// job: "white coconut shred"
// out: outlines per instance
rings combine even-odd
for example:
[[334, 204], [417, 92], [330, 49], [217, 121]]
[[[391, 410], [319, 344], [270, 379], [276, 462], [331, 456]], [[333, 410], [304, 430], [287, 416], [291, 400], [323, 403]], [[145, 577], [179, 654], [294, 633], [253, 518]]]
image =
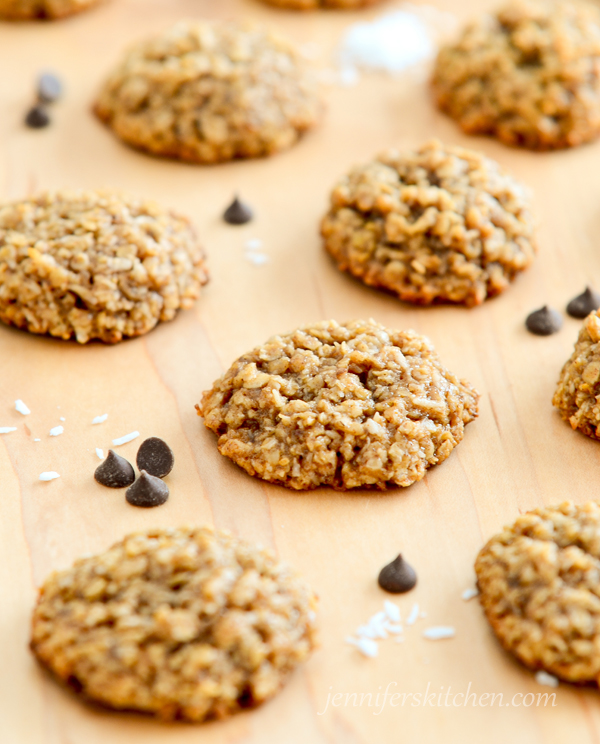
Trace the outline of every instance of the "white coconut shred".
[[339, 47], [337, 54], [337, 63], [341, 85], [351, 85], [358, 81], [360, 71], [399, 74], [405, 70], [433, 57], [441, 39], [453, 33], [457, 25], [455, 16], [432, 7], [405, 3], [399, 10], [383, 15], [371, 22], [353, 24], [347, 31]]

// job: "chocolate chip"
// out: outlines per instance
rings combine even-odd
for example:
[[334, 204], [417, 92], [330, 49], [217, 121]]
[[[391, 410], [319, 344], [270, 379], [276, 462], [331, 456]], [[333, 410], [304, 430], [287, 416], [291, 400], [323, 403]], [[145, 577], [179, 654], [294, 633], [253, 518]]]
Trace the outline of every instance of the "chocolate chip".
[[39, 77], [37, 92], [39, 101], [43, 103], [51, 103], [59, 99], [62, 93], [62, 83], [58, 77], [51, 73], [44, 73]]
[[174, 456], [172, 451], [164, 441], [156, 437], [152, 437], [144, 441], [141, 445], [138, 452], [136, 460], [139, 471], [144, 470], [151, 475], [158, 478], [162, 478], [169, 474], [173, 468], [174, 464]]
[[108, 456], [97, 468], [94, 474], [95, 480], [102, 485], [112, 488], [124, 488], [132, 484], [135, 480], [135, 474], [133, 466], [124, 458], [113, 451], [109, 450]]
[[584, 292], [570, 301], [567, 307], [567, 313], [572, 317], [581, 319], [586, 317], [592, 312], [600, 308], [600, 294], [587, 286]]
[[223, 216], [224, 221], [231, 225], [242, 225], [251, 221], [254, 215], [251, 209], [240, 201], [236, 195], [234, 200], [224, 213]]
[[161, 479], [149, 474], [144, 470], [142, 470], [139, 477], [136, 482], [127, 489], [126, 494], [126, 499], [131, 505], [148, 508], [158, 506], [164, 504], [167, 500], [169, 496], [169, 489]]
[[28, 112], [25, 119], [25, 123], [28, 127], [37, 129], [38, 128], [44, 128], [50, 124], [50, 118], [46, 110], [42, 105], [36, 105]]
[[378, 580], [379, 586], [384, 590], [390, 593], [402, 593], [407, 592], [413, 588], [417, 582], [417, 576], [415, 571], [404, 559], [400, 553], [397, 558], [382, 569], [379, 575]]
[[531, 313], [526, 320], [526, 326], [529, 331], [534, 334], [544, 336], [550, 335], [559, 331], [562, 327], [563, 323], [563, 319], [560, 313], [552, 308], [546, 306]]

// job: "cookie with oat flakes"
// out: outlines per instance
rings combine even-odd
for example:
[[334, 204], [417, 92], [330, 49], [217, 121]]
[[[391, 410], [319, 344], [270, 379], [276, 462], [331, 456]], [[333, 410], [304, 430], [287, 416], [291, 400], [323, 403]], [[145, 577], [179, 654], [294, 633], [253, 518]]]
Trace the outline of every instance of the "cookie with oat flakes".
[[322, 221], [321, 230], [326, 251], [331, 254], [340, 269], [350, 273], [368, 285], [391, 291], [402, 300], [418, 304], [455, 303], [473, 306], [502, 292], [518, 274], [532, 263], [536, 250], [530, 192], [501, 169], [497, 163], [477, 152], [458, 147], [451, 147], [434, 140], [414, 152], [389, 151], [363, 166], [355, 168], [337, 184], [332, 193], [330, 210]]
[[44, 193], [26, 200], [0, 205], [0, 321], [38, 334], [47, 334], [64, 339], [75, 338], [80, 344], [95, 339], [110, 343], [149, 332], [158, 322], [172, 320], [180, 308], [191, 308], [208, 278], [203, 251], [188, 219], [165, 209], [154, 202], [112, 192], [77, 192], [59, 191]]
[[259, 26], [234, 22], [185, 21], [159, 35], [133, 46], [105, 83], [95, 105], [96, 114], [127, 144], [150, 153], [196, 163], [215, 163], [234, 159], [266, 156], [288, 148], [320, 121], [323, 108], [319, 87], [315, 75], [294, 45], [286, 39]]
[[597, 5], [586, 0], [511, 0], [494, 14], [468, 26], [458, 41], [440, 49], [432, 81], [434, 94], [441, 109], [455, 119], [466, 133], [492, 135], [509, 145], [545, 150], [576, 146], [597, 138], [600, 133], [600, 11]]
[[572, 355], [563, 367], [553, 399], [553, 405], [558, 408], [562, 418], [569, 422], [572, 428], [580, 431], [590, 437], [600, 440], [600, 311], [594, 311], [585, 319]]
[[195, 722], [232, 715], [243, 708], [257, 706], [276, 694], [299, 663], [305, 660], [316, 646], [316, 597], [299, 577], [271, 554], [225, 533], [206, 528], [155, 529], [129, 535], [102, 554], [78, 560], [72, 568], [51, 575], [43, 585], [33, 614], [31, 648], [41, 663], [85, 698], [118, 710], [131, 710], [152, 714], [165, 720], [180, 719]]
[[0, 18], [8, 20], [56, 19], [72, 15], [101, 2], [101, 0], [0, 0]]
[[294, 489], [312, 489], [323, 485], [342, 490], [374, 487], [407, 486], [422, 479], [429, 468], [445, 460], [463, 438], [465, 426], [478, 416], [478, 393], [444, 367], [429, 340], [413, 331], [391, 331], [374, 321], [357, 321], [341, 324], [331, 321], [305, 327], [286, 335], [276, 336], [238, 359], [204, 396], [197, 409], [207, 427], [218, 435], [218, 450], [252, 475]]
[[532, 670], [543, 670], [569, 682], [599, 684], [600, 677], [600, 507], [595, 501], [580, 506], [566, 501], [562, 505], [540, 508], [522, 515], [490, 540], [478, 555], [475, 565], [481, 603], [494, 632], [504, 647]]

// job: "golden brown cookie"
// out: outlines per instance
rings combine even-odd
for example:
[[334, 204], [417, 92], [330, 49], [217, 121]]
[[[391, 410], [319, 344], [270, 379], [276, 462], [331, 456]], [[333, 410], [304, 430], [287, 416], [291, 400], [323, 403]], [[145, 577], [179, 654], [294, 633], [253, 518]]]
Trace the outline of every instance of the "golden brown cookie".
[[102, 0], [0, 0], [0, 19], [15, 20], [46, 19], [57, 19], [77, 13], [100, 2]]
[[33, 333], [50, 335], [83, 343], [96, 339], [110, 343], [149, 332], [158, 322], [174, 319], [178, 309], [191, 307], [208, 278], [203, 251], [187, 218], [168, 211], [153, 202], [110, 192], [76, 192], [60, 191], [45, 193], [26, 200], [0, 205], [0, 320]]
[[332, 193], [330, 210], [322, 222], [321, 230], [325, 248], [333, 257], [341, 270], [347, 271], [371, 286], [391, 291], [404, 301], [420, 304], [457, 303], [474, 306], [503, 291], [515, 277], [532, 263], [536, 250], [530, 194], [527, 189], [503, 171], [497, 163], [477, 152], [432, 141], [413, 152], [388, 151], [366, 165], [355, 168], [337, 184]]
[[494, 135], [507, 144], [542, 150], [575, 146], [594, 139], [600, 134], [600, 8], [584, 0], [513, 0], [495, 13], [467, 27], [457, 42], [440, 49], [432, 82], [439, 107], [454, 118], [467, 133]]
[[383, 0], [262, 0], [268, 4], [284, 8], [296, 10], [311, 10], [323, 8], [348, 10], [361, 8], [380, 3]]
[[153, 154], [200, 163], [208, 163], [269, 155], [292, 146], [303, 133], [315, 126], [321, 117], [322, 104], [315, 76], [292, 43], [261, 27], [230, 22], [187, 21], [178, 24], [166, 32], [132, 47], [104, 85], [95, 106], [96, 113], [122, 140], [135, 147]]
[[256, 706], [275, 695], [298, 664], [306, 659], [315, 647], [315, 595], [292, 570], [269, 553], [222, 532], [206, 528], [150, 530], [129, 535], [102, 554], [78, 560], [71, 569], [51, 575], [43, 585], [33, 614], [31, 647], [40, 662], [84, 697], [115, 709], [141, 711], [166, 719], [181, 719], [198, 722], [210, 718], [225, 718], [244, 708]]
[[344, 324], [330, 321], [299, 329], [289, 334], [276, 336], [238, 359], [203, 397], [197, 413], [205, 418], [205, 425], [218, 435], [218, 450], [252, 475], [294, 489], [312, 489], [322, 485], [344, 490], [369, 487], [408, 486], [424, 477], [427, 469], [445, 460], [464, 435], [464, 427], [478, 416], [478, 394], [467, 382], [460, 380], [443, 366], [430, 341], [414, 332], [389, 330], [374, 321], [355, 321]]
[[571, 424], [572, 428], [580, 431], [590, 437], [600, 440], [600, 310], [593, 312], [585, 319], [572, 355], [563, 367], [552, 404], [558, 408], [562, 417]]
[[594, 502], [581, 505], [566, 502], [558, 506], [541, 508], [525, 514], [490, 540], [478, 555], [475, 565], [482, 606], [496, 635], [504, 647], [531, 669], [543, 670], [571, 682], [600, 682], [600, 506]]

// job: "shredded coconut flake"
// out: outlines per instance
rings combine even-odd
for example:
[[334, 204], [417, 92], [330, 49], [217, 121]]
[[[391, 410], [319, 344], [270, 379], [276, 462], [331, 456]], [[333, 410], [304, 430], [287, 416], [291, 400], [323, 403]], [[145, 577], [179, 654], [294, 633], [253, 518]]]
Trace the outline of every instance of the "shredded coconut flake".
[[463, 600], [468, 601], [472, 599], [477, 596], [478, 596], [479, 592], [477, 589], [471, 588], [470, 589], [466, 589], [461, 595]]
[[13, 432], [17, 430], [17, 427], [0, 427], [0, 434], [5, 434]]
[[40, 442], [41, 440], [40, 438], [36, 438], [32, 441], [36, 442]]
[[406, 625], [411, 626], [416, 622], [419, 616], [419, 605], [415, 603], [409, 615], [406, 620]]
[[53, 471], [48, 471], [41, 474], [40, 473], [39, 480], [42, 481], [50, 481], [55, 479], [60, 478], [60, 476], [57, 472]]
[[141, 435], [137, 430], [131, 433], [119, 438], [112, 440], [113, 446], [119, 446], [127, 443], [135, 439]]
[[60, 421], [61, 421], [65, 422], [66, 420], [66, 418], [64, 417], [60, 417]]
[[434, 55], [435, 47], [426, 23], [413, 12], [399, 10], [382, 16], [372, 22], [354, 24], [348, 30], [343, 40], [339, 55], [343, 71], [359, 69], [371, 71], [382, 71], [396, 74]]
[[386, 615], [389, 620], [396, 623], [400, 622], [401, 616], [399, 607], [395, 604], [388, 600], [385, 600], [384, 605]]
[[413, 4], [406, 2], [398, 10], [380, 16], [371, 22], [355, 24], [349, 27], [338, 49], [337, 60], [339, 67], [338, 82], [343, 86], [355, 86], [359, 79], [359, 70], [392, 74], [398, 74], [434, 56], [438, 44], [453, 35], [458, 25], [458, 19], [453, 14], [441, 11], [432, 6]]
[[29, 415], [31, 412], [29, 408], [26, 405], [21, 399], [17, 399], [15, 402], [15, 410], [23, 415]]
[[103, 460], [104, 458], [104, 453], [102, 449], [98, 448], [96, 448], [95, 451], [99, 459]]
[[378, 656], [378, 644], [373, 640], [366, 638], [360, 638], [356, 645], [359, 651], [365, 656], [371, 658]]
[[423, 637], [429, 640], [439, 640], [453, 638], [455, 635], [455, 628], [448, 626], [438, 626], [429, 628], [423, 631]]
[[95, 425], [103, 423], [107, 420], [108, 416], [108, 414], [104, 414], [95, 417], [92, 422], [93, 425]]
[[254, 251], [259, 250], [263, 247], [263, 242], [259, 239], [255, 238], [250, 240], [246, 242], [245, 247], [247, 251]]
[[364, 625], [357, 628], [356, 634], [360, 637], [365, 637], [374, 639], [378, 637], [377, 631], [373, 629], [368, 625]]
[[368, 623], [368, 626], [374, 635], [370, 636], [376, 638], [384, 639], [388, 637], [385, 628], [385, 624], [387, 619], [387, 615], [384, 611], [380, 611], [371, 617]]
[[50, 430], [49, 435], [53, 437], [61, 435], [64, 431], [64, 427], [60, 425], [55, 427]]
[[554, 676], [544, 671], [538, 671], [535, 676], [535, 679], [538, 684], [555, 688], [559, 686], [559, 680]]
[[385, 627], [386, 630], [390, 633], [394, 635], [397, 635], [403, 633], [403, 626], [389, 623], [387, 623]]

